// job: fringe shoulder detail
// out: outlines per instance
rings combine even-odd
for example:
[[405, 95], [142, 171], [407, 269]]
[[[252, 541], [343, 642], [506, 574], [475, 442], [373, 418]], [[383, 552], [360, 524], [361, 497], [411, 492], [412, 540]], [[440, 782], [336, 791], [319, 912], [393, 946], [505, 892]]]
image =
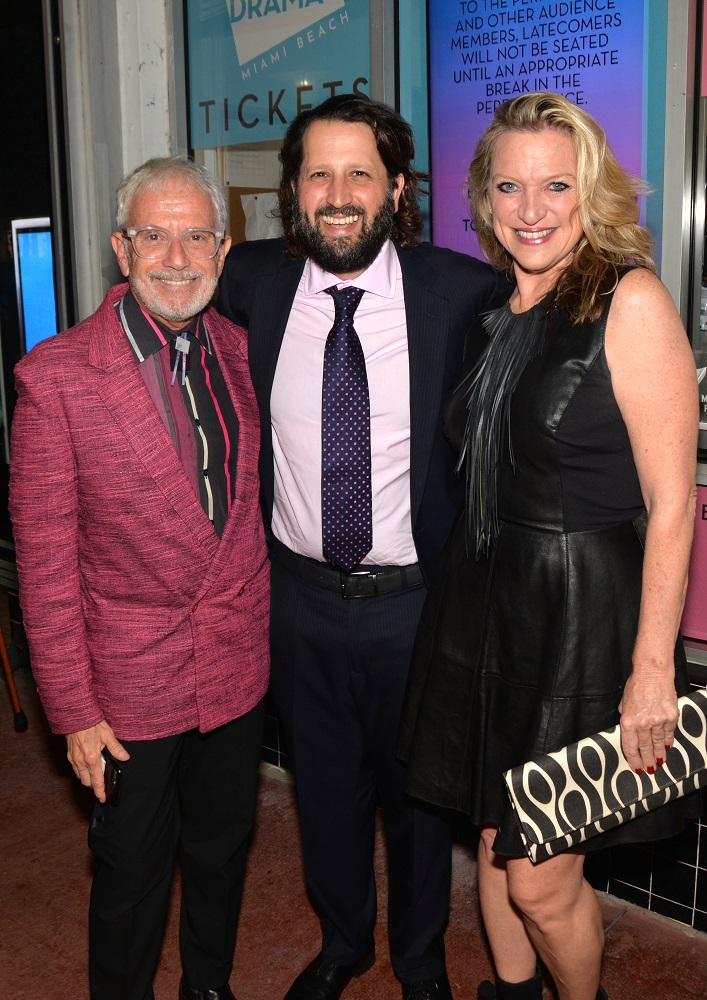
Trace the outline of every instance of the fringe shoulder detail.
[[511, 397], [528, 362], [542, 352], [547, 318], [546, 310], [537, 305], [523, 314], [514, 314], [508, 303], [484, 315], [483, 326], [490, 340], [478, 360], [460, 385], [466, 400], [467, 417], [457, 471], [465, 466], [466, 486], [467, 542], [472, 541], [476, 558], [488, 550], [498, 534], [496, 471], [501, 457], [503, 436], [507, 435], [511, 464], [514, 460], [509, 421]]

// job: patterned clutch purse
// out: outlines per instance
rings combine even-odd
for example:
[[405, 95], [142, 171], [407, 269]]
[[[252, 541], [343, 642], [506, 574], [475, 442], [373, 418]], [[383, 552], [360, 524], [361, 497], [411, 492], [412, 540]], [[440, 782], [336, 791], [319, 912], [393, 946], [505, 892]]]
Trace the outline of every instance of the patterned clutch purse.
[[645, 772], [637, 776], [622, 754], [619, 725], [552, 753], [541, 756], [505, 772], [504, 777], [528, 855], [533, 862], [541, 861], [646, 813], [707, 784], [707, 690], [701, 689], [678, 699], [680, 715], [674, 741], [664, 764], [651, 775]]

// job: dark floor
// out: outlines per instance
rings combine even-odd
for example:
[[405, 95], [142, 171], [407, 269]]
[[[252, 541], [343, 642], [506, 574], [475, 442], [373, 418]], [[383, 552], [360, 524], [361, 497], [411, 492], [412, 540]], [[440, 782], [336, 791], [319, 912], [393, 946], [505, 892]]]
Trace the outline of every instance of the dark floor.
[[[28, 732], [15, 733], [4, 683], [0, 682], [0, 792], [3, 798], [0, 825], [0, 1000], [37, 1000], [49, 995], [54, 1000], [79, 1000], [88, 996], [86, 977], [86, 914], [92, 865], [86, 843], [86, 820], [91, 808], [90, 794], [76, 783], [64, 758], [64, 740], [48, 734], [28, 670], [14, 674], [29, 722]], [[264, 771], [259, 798], [257, 827], [250, 860], [232, 986], [239, 1000], [281, 1000], [295, 975], [318, 950], [318, 924], [308, 904], [302, 879], [293, 786], [272, 769]], [[607, 942], [603, 981], [611, 1000], [684, 1000], [707, 997], [707, 935], [608, 896], [601, 896]], [[490, 974], [488, 955], [479, 926], [474, 851], [457, 845], [454, 855], [453, 904], [447, 940], [449, 972], [456, 1000], [475, 1000], [477, 983]], [[380, 917], [376, 938], [378, 957], [375, 967], [346, 991], [345, 1000], [398, 1000], [401, 991], [392, 974], [385, 942], [385, 871], [380, 837], [377, 852]], [[179, 975], [176, 910], [173, 906], [155, 986], [156, 1000], [176, 1000]]]

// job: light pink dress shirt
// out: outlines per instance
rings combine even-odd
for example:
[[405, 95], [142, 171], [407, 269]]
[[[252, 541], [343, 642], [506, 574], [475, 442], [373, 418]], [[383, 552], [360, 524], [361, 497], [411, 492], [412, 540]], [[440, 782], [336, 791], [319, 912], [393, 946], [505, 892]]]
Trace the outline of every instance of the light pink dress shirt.
[[334, 301], [324, 290], [332, 285], [361, 287], [365, 290], [353, 321], [365, 355], [370, 398], [373, 513], [373, 547], [363, 563], [377, 565], [409, 565], [418, 561], [412, 535], [410, 503], [410, 432], [409, 369], [406, 320], [401, 270], [395, 247], [388, 241], [372, 265], [354, 281], [343, 282], [308, 259], [296, 294], [278, 359], [271, 398], [275, 483], [272, 529], [277, 538], [297, 553], [322, 561], [321, 485], [321, 407], [324, 346], [334, 320]]

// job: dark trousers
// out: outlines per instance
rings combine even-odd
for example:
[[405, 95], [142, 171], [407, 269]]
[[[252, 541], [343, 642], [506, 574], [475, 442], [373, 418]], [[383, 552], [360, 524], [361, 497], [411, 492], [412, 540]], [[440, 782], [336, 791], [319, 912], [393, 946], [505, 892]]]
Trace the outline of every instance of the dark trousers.
[[448, 821], [408, 797], [404, 791], [404, 768], [395, 757], [396, 739], [414, 637], [426, 591], [423, 586], [370, 598], [344, 599], [336, 592], [305, 582], [274, 560], [272, 568], [272, 687], [295, 768], [307, 887], [322, 924], [324, 957], [335, 964], [352, 964], [372, 946], [376, 914], [376, 895], [373, 864], [376, 800], [382, 807], [389, 863], [388, 931], [393, 969], [401, 980], [411, 982], [437, 975], [445, 968], [443, 935], [448, 918], [451, 869], [451, 828]]
[[97, 857], [89, 914], [89, 974], [92, 1000], [153, 1000], [152, 982], [160, 950], [166, 920], [175, 855], [180, 852], [182, 883], [180, 950], [184, 974], [196, 989], [215, 989], [225, 984], [230, 977], [249, 837], [254, 817], [258, 767], [262, 743], [263, 703], [246, 715], [205, 735], [195, 730], [172, 737], [146, 741], [121, 741], [132, 757], [123, 766], [123, 785], [118, 806], [96, 804], [89, 831], [89, 845]]

